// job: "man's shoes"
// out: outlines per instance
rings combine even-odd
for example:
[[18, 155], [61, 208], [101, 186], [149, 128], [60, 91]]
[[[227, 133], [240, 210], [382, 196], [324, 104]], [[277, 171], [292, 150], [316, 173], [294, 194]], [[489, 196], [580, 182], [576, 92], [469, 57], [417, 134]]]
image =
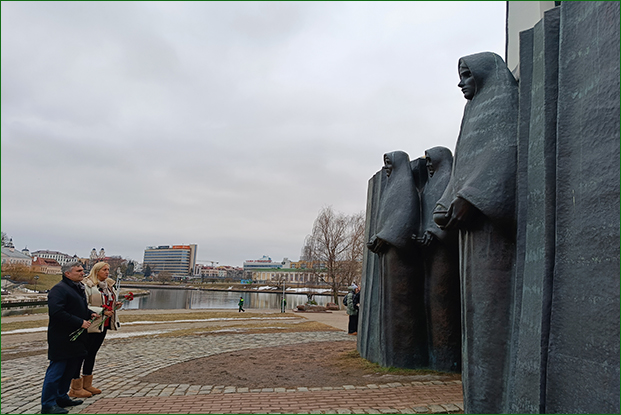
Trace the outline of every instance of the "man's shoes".
[[41, 409], [41, 414], [67, 414], [69, 411], [57, 405], [53, 405], [51, 406], [42, 406]]
[[353, 333], [348, 333], [348, 335], [357, 335], [357, 332], [351, 332]]
[[58, 406], [62, 408], [79, 405], [83, 403], [83, 401], [84, 400], [67, 398], [63, 397], [64, 398], [58, 398], [56, 401]]

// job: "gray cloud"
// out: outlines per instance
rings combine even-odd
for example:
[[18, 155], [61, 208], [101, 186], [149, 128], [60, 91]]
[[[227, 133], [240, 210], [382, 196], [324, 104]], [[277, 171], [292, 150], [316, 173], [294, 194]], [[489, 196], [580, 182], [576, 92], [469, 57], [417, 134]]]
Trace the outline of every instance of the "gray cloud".
[[2, 227], [21, 248], [54, 249], [85, 256], [94, 247], [141, 261], [145, 245], [199, 243], [199, 257], [233, 265], [267, 254], [280, 261], [281, 257], [298, 258], [303, 240], [321, 207], [328, 204], [349, 214], [365, 209], [367, 179], [382, 167], [382, 154], [399, 148], [418, 158], [426, 148], [438, 145], [454, 148], [464, 101], [456, 85], [458, 57], [485, 50], [504, 54], [504, 2], [2, 2], [2, 144]]

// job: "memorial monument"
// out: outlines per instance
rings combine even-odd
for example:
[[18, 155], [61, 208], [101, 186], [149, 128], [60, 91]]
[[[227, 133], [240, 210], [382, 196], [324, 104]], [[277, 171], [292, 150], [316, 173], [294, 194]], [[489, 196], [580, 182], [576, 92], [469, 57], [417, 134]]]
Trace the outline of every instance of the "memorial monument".
[[504, 386], [499, 380], [507, 378], [512, 281], [515, 259], [515, 193], [518, 98], [517, 82], [500, 56], [490, 52], [462, 57], [459, 61], [459, 85], [467, 101], [456, 146], [452, 175], [447, 187], [434, 212], [434, 220], [443, 230], [459, 229], [461, 300], [463, 304], [462, 323], [462, 380], [464, 391], [464, 410], [471, 413], [502, 413]]
[[461, 372], [461, 326], [460, 316], [461, 310], [457, 232], [453, 230], [442, 230], [433, 221], [433, 212], [450, 179], [453, 160], [452, 152], [446, 147], [435, 147], [425, 151], [425, 184], [420, 188], [421, 210], [421, 220], [418, 235], [413, 235], [422, 252], [425, 284], [425, 306], [428, 334], [429, 368], [440, 371]]
[[[459, 59], [460, 86], [467, 101], [457, 143], [450, 182], [435, 208], [434, 221], [446, 232], [459, 232], [459, 269], [461, 286], [462, 372], [465, 413], [619, 413], [619, 287], [619, 173], [620, 169], [619, 98], [619, 2], [507, 2], [507, 39], [513, 39], [514, 11], [523, 8], [551, 8], [519, 34], [519, 60], [511, 62], [512, 73], [498, 55], [486, 51]], [[428, 176], [423, 178], [421, 158], [410, 162], [415, 191], [405, 196], [407, 204], [397, 199], [389, 177], [379, 171], [369, 182], [366, 231], [370, 239], [385, 227], [386, 215], [408, 217], [402, 228], [412, 230], [412, 216], [389, 211], [387, 197], [396, 205], [410, 206], [418, 196], [420, 225], [411, 237], [417, 246], [409, 259], [398, 253], [399, 263], [425, 262], [425, 279], [429, 279], [431, 241], [450, 241], [427, 226], [429, 218], [425, 216], [436, 169], [432, 149], [427, 151]], [[361, 356], [381, 364], [391, 359], [384, 355], [387, 325], [382, 280], [377, 277], [390, 256], [366, 253], [363, 263], [361, 310], [358, 345]], [[426, 325], [429, 333], [434, 333], [433, 284], [426, 286]], [[434, 339], [428, 342], [429, 365], [438, 365]], [[369, 241], [375, 252], [380, 245], [381, 238]], [[420, 275], [412, 273], [411, 280], [420, 285]], [[508, 43], [507, 55], [516, 48]], [[452, 257], [450, 243], [445, 254]]]
[[368, 240], [367, 247], [379, 256], [378, 310], [380, 315], [379, 338], [382, 349], [378, 361], [381, 365], [408, 368], [426, 367], [428, 363], [427, 338], [427, 324], [424, 301], [424, 273], [421, 266], [420, 250], [413, 241], [412, 236], [418, 229], [420, 221], [420, 201], [408, 155], [401, 151], [384, 154], [386, 184], [380, 198], [376, 231]]

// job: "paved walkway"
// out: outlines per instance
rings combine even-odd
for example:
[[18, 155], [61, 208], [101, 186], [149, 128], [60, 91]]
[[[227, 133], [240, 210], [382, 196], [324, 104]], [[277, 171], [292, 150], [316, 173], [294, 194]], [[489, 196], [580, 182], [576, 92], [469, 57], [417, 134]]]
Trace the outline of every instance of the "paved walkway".
[[[279, 388], [276, 383], [273, 388], [253, 389], [223, 385], [158, 384], [142, 382], [141, 378], [149, 373], [184, 361], [231, 351], [322, 341], [349, 340], [353, 338], [344, 332], [306, 332], [216, 335], [201, 337], [185, 337], [106, 339], [97, 357], [97, 372], [111, 374], [106, 378], [97, 378], [97, 385], [105, 392], [85, 400], [84, 404], [71, 408], [70, 413], [124, 414], [135, 413], [348, 413], [434, 413], [458, 412], [462, 410], [461, 382], [424, 382], [377, 384], [362, 386], [344, 385], [340, 387], [309, 388], [302, 385], [294, 389]], [[48, 363], [46, 355], [36, 355], [2, 362], [1, 413], [26, 414], [38, 413], [40, 409], [40, 393], [45, 369]], [[331, 319], [334, 326], [342, 326], [342, 317], [323, 315], [312, 320]]]

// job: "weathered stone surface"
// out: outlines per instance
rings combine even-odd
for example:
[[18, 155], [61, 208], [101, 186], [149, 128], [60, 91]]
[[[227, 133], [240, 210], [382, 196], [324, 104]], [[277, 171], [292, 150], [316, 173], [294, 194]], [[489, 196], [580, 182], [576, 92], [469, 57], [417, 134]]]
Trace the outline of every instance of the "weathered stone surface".
[[545, 409], [548, 413], [619, 413], [619, 319], [619, 168], [619, 75], [619, 2], [562, 2], [560, 31], [557, 143], [556, 242], [550, 323], [550, 331]]
[[[380, 329], [379, 270], [379, 257], [365, 248], [363, 256], [361, 287], [361, 297], [357, 343], [358, 351], [363, 358], [376, 363], [380, 361], [381, 349]], [[376, 231], [377, 225], [377, 215], [382, 189], [385, 185], [385, 174], [380, 170], [368, 182], [365, 231], [365, 238], [367, 242]]]
[[547, 360], [547, 350], [542, 350], [541, 344], [546, 342], [549, 334], [549, 319], [554, 253], [556, 178], [555, 154], [556, 150], [556, 102], [558, 79], [558, 50], [559, 8], [549, 11], [533, 29], [520, 34], [520, 109], [518, 135], [518, 159], [517, 192], [518, 227], [514, 307], [513, 312], [514, 327], [520, 327], [512, 333], [512, 362], [507, 395], [507, 412], [538, 413], [543, 410], [541, 395], [545, 387], [545, 381], [541, 375]]
[[507, 388], [506, 413], [619, 413], [619, 97], [619, 2], [563, 2], [561, 6], [546, 13], [544, 19], [532, 29], [520, 35], [520, 109], [518, 159], [518, 203], [517, 252], [514, 305], [512, 319], [511, 371]]

